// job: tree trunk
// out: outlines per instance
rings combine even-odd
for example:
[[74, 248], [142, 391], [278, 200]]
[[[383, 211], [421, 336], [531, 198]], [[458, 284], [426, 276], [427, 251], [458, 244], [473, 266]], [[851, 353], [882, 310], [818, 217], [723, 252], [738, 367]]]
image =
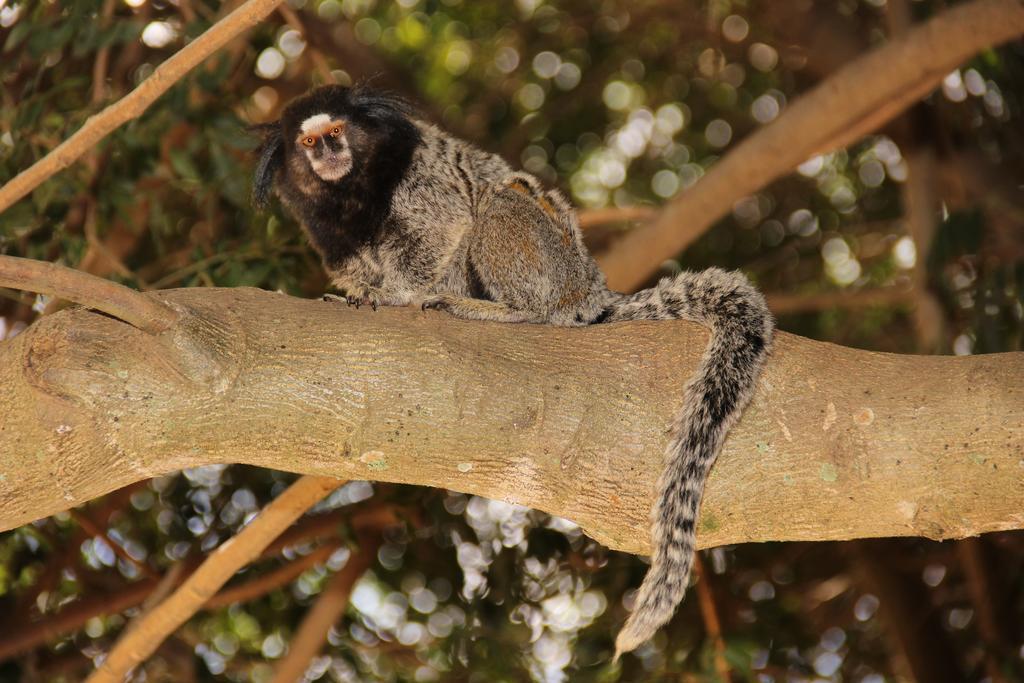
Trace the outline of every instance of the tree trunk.
[[[577, 329], [471, 322], [409, 309], [360, 310], [246, 288], [169, 290], [155, 295], [180, 312], [178, 323], [162, 334], [150, 334], [103, 314], [77, 308], [46, 316], [0, 349], [0, 525], [4, 530], [62, 510], [143, 478], [202, 464], [238, 462], [304, 473], [438, 486], [527, 505], [569, 518], [610, 548], [634, 552], [648, 551], [648, 514], [672, 415], [680, 408], [684, 385], [707, 341], [707, 331], [687, 322], [622, 323]], [[839, 539], [907, 535], [947, 538], [1024, 526], [1024, 353], [957, 358], [902, 356], [865, 352], [780, 334], [753, 403], [732, 433], [710, 479], [698, 537], [703, 547], [747, 541]]]

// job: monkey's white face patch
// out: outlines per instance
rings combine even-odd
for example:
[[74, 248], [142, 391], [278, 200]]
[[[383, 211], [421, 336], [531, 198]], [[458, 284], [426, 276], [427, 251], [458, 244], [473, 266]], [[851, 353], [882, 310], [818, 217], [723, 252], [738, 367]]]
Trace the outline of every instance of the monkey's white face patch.
[[301, 125], [301, 131], [305, 134], [318, 133], [323, 129], [327, 127], [332, 120], [332, 117], [327, 114], [320, 113], [310, 117], [303, 121]]
[[301, 131], [298, 142], [305, 154], [314, 173], [322, 179], [331, 182], [341, 180], [352, 169], [352, 154], [345, 134], [346, 122], [321, 112], [306, 119], [300, 125]]

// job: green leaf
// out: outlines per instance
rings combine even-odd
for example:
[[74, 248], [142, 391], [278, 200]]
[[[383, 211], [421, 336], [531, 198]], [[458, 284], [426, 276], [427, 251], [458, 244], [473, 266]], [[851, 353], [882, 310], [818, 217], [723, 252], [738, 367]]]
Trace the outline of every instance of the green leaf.
[[48, 52], [63, 48], [72, 38], [75, 34], [76, 27], [72, 24], [68, 23], [62, 23], [53, 28], [46, 30], [34, 31], [29, 40], [28, 46], [32, 55], [38, 57]]
[[4, 45], [3, 51], [6, 53], [13, 51], [29, 34], [30, 30], [30, 22], [24, 20], [15, 25], [8, 35]]
[[189, 181], [198, 183], [200, 179], [200, 174], [188, 153], [182, 150], [171, 150], [169, 154], [171, 165], [175, 172], [182, 178]]

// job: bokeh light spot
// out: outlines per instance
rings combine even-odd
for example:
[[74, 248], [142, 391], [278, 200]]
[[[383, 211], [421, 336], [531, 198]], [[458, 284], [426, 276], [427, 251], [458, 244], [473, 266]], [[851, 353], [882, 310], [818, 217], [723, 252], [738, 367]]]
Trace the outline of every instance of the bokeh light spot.
[[149, 47], [158, 49], [166, 46], [176, 39], [178, 35], [178, 31], [171, 23], [164, 21], [152, 21], [144, 29], [141, 36], [142, 42]]
[[667, 169], [662, 169], [655, 173], [651, 181], [652, 189], [657, 196], [664, 198], [669, 198], [676, 194], [680, 186], [680, 181], [677, 174]]
[[556, 86], [562, 90], [570, 90], [578, 85], [581, 79], [582, 73], [580, 67], [573, 63], [569, 62], [564, 62], [559, 67], [554, 79]]
[[267, 79], [274, 79], [278, 77], [283, 73], [286, 63], [286, 61], [282, 53], [276, 47], [270, 47], [263, 50], [257, 59], [256, 66], [256, 73], [261, 77]]
[[714, 119], [705, 127], [705, 137], [711, 147], [722, 148], [729, 144], [732, 136], [732, 128], [724, 119]]
[[292, 28], [283, 32], [278, 41], [278, 46], [282, 53], [291, 60], [301, 55], [307, 45], [301, 34]]
[[518, 67], [520, 59], [519, 54], [514, 48], [506, 46], [498, 49], [495, 54], [494, 61], [496, 67], [504, 73], [511, 73]]
[[775, 98], [768, 94], [764, 94], [755, 99], [751, 105], [751, 116], [760, 123], [765, 124], [777, 118], [780, 112], [780, 107], [778, 102]]
[[534, 58], [532, 64], [534, 73], [538, 76], [545, 79], [552, 79], [557, 73], [562, 64], [561, 58], [555, 53], [551, 51], [544, 51], [537, 54]]
[[942, 90], [946, 98], [954, 102], [963, 102], [967, 97], [967, 92], [960, 71], [956, 70], [951, 73], [944, 78], [942, 84]]
[[867, 187], [878, 187], [884, 182], [886, 175], [884, 166], [877, 160], [871, 159], [862, 164], [858, 170], [858, 176], [862, 183]]
[[764, 72], [768, 72], [775, 68], [778, 62], [778, 52], [772, 47], [764, 43], [757, 42], [752, 44], [748, 50], [748, 59], [753, 67], [758, 70]]
[[892, 253], [897, 266], [903, 269], [909, 269], [913, 268], [916, 262], [916, 246], [912, 238], [908, 236], [903, 236], [893, 246]]
[[539, 109], [543, 104], [545, 100], [545, 94], [543, 89], [539, 84], [529, 83], [519, 89], [516, 95], [516, 99], [521, 106], [526, 109], [531, 111]]
[[740, 42], [744, 40], [749, 33], [749, 24], [743, 17], [734, 14], [729, 16], [723, 21], [722, 28], [722, 32], [726, 39], [732, 42]]
[[629, 85], [622, 81], [612, 81], [606, 85], [603, 91], [603, 101], [608, 108], [614, 110], [623, 110], [629, 107], [631, 100], [631, 93]]

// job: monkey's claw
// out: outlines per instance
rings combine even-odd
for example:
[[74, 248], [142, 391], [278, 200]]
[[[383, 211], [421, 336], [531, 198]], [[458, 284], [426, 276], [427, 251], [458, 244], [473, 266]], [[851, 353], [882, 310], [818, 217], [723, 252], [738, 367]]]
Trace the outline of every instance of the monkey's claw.
[[363, 296], [355, 295], [350, 295], [346, 297], [347, 304], [351, 306], [354, 305], [357, 309], [364, 305], [369, 305], [375, 312], [380, 304], [376, 297], [364, 295]]
[[331, 294], [322, 294], [322, 300], [333, 302], [341, 302], [345, 303], [349, 306], [354, 306], [358, 309], [360, 306], [369, 305], [375, 312], [382, 303], [375, 295], [348, 295], [342, 296]]
[[444, 297], [439, 296], [426, 299], [421, 303], [421, 310], [426, 311], [430, 309], [437, 310], [446, 310], [449, 308], [450, 302]]

